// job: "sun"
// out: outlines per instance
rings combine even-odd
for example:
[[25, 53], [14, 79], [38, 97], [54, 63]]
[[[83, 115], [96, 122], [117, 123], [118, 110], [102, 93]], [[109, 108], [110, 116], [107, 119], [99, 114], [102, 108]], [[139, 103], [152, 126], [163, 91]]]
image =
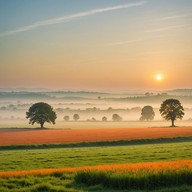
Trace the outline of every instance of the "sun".
[[157, 81], [161, 81], [163, 78], [164, 77], [160, 74], [157, 74], [155, 78]]

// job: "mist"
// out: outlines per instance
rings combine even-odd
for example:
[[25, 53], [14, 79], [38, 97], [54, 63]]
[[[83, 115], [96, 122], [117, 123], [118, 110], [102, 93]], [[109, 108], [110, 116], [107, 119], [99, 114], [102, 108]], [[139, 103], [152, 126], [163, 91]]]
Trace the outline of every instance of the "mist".
[[[46, 127], [57, 128], [74, 128], [113, 127], [146, 127], [169, 126], [169, 122], [163, 120], [159, 112], [160, 105], [165, 100], [169, 98], [174, 98], [179, 100], [184, 107], [185, 113], [183, 120], [176, 123], [183, 126], [192, 124], [192, 90], [172, 90], [165, 92], [142, 92], [114, 93], [106, 92], [72, 91], [52, 91], [42, 90], [36, 91], [32, 90], [24, 91], [7, 91], [1, 90], [0, 95], [0, 122], [1, 120], [0, 128], [17, 127], [38, 127], [38, 125], [29, 125], [25, 115], [31, 105], [37, 102], [45, 102], [51, 105], [57, 114], [56, 125], [45, 124]], [[154, 119], [151, 121], [140, 121], [141, 113], [141, 109], [147, 105], [152, 106], [155, 113]], [[121, 117], [121, 121], [115, 122], [112, 118], [113, 114], [117, 114]], [[73, 118], [74, 113], [79, 115], [79, 120], [75, 121]], [[65, 116], [69, 116], [67, 120], [63, 120]]]

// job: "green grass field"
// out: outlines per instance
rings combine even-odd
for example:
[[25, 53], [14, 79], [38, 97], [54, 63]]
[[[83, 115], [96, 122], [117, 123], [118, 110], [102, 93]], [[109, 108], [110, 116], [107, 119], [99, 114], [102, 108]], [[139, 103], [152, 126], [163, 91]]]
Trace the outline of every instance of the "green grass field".
[[121, 190], [110, 188], [106, 188], [101, 185], [101, 184], [97, 185], [89, 186], [81, 184], [78, 184], [74, 182], [74, 175], [72, 174], [63, 174], [59, 176], [50, 175], [41, 177], [35, 176], [30, 176], [5, 179], [0, 179], [0, 191], [3, 192], [150, 192], [190, 192], [192, 191], [192, 187], [188, 185], [177, 186], [173, 187], [159, 189], [153, 190], [136, 190], [132, 189], [128, 190]]
[[[74, 167], [78, 167], [90, 165], [115, 164], [125, 163], [148, 162], [182, 160], [188, 160], [192, 159], [192, 142], [188, 142], [188, 138], [183, 138], [181, 142], [169, 138], [168, 143], [162, 143], [165, 141], [153, 140], [141, 142], [136, 144], [123, 142], [115, 143], [106, 143], [108, 142], [90, 144], [90, 143], [70, 146], [70, 145], [63, 146], [58, 145], [54, 146], [50, 145], [44, 146], [32, 146], [30, 147], [24, 146], [16, 147], [18, 146], [8, 148], [4, 147], [0, 147], [0, 171], [27, 170], [35, 169], [52, 168]], [[75, 182], [75, 175], [72, 173], [65, 173], [61, 174], [56, 174], [41, 176], [32, 176], [4, 178], [0, 178], [0, 192], [42, 192], [46, 191], [55, 192], [83, 192], [87, 191], [104, 192], [120, 192], [121, 190], [105, 187], [101, 184], [97, 184], [89, 186], [88, 185]], [[192, 187], [188, 185], [184, 185], [182, 186], [177, 186], [169, 188], [164, 188], [156, 190], [149, 190], [152, 192], [187, 192], [192, 191]], [[146, 192], [146, 189], [140, 190], [134, 190], [130, 189], [129, 192]]]
[[76, 167], [91, 165], [114, 164], [125, 163], [146, 162], [161, 161], [165, 161], [185, 159], [192, 159], [192, 142], [182, 142], [180, 143], [156, 144], [135, 145], [121, 146], [116, 146], [80, 147], [58, 148], [51, 148], [39, 149], [5, 150], [1, 150], [0, 157], [0, 170], [3, 171], [39, 169], [48, 168], [74, 167]]

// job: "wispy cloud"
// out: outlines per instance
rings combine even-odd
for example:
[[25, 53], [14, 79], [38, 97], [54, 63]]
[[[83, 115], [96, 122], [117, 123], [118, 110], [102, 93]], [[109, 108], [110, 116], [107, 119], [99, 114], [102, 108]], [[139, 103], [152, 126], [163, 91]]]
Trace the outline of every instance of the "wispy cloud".
[[169, 31], [167, 30], [178, 29], [176, 28], [180, 29], [184, 29], [191, 26], [192, 25], [172, 25], [174, 26], [170, 26], [162, 28], [158, 28], [145, 31], [145, 32], [149, 33], [158, 32]]
[[129, 44], [135, 43], [139, 42], [137, 43], [144, 41], [152, 40], [153, 39], [158, 39], [163, 38], [166, 37], [164, 38], [171, 36], [172, 37], [175, 35], [169, 35], [165, 34], [167, 35], [163, 35], [153, 36], [147, 37], [135, 39], [124, 41], [115, 42], [107, 44], [106, 46], [117, 46]]
[[66, 23], [76, 19], [93, 15], [101, 13], [115, 11], [115, 10], [124, 9], [128, 8], [141, 6], [147, 3], [147, 1], [138, 1], [140, 2], [126, 4], [109, 7], [97, 9], [93, 9], [86, 12], [81, 12], [74, 14], [60, 17], [47, 20], [45, 20], [33, 23], [29, 25], [25, 26], [24, 27], [13, 30], [8, 31], [3, 33], [0, 33], [0, 36], [6, 36], [11, 35], [17, 33], [28, 31], [41, 27], [51, 25], [62, 23]]
[[175, 19], [183, 18], [192, 16], [192, 14], [174, 14], [176, 15], [171, 15], [166, 17], [162, 17], [156, 20], [158, 20], [163, 21]]
[[139, 42], [144, 40], [146, 39], [135, 39], [133, 40], [121, 41], [108, 44], [106, 45], [109, 46], [116, 46], [120, 45], [131, 44], [137, 42]]

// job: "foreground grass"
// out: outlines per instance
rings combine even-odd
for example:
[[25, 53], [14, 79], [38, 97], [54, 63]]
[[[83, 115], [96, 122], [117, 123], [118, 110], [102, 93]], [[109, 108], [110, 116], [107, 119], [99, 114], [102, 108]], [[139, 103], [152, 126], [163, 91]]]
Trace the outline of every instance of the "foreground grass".
[[56, 148], [35, 149], [9, 150], [1, 150], [0, 157], [0, 171], [21, 170], [28, 170], [48, 168], [78, 167], [82, 166], [95, 165], [110, 164], [129, 163], [144, 162], [165, 161], [187, 159], [192, 159], [192, 142], [181, 142], [177, 143], [155, 144], [136, 145], [114, 146], [82, 147]]
[[[72, 174], [62, 174], [59, 176], [50, 175], [44, 176], [30, 176], [13, 178], [5, 179], [0, 179], [0, 191], [3, 192], [119, 192], [128, 191], [126, 190], [120, 190], [111, 188], [107, 188], [101, 185], [99, 185], [87, 186], [82, 184], [78, 184], [74, 182], [74, 175]], [[192, 186], [186, 185], [180, 185], [182, 186], [178, 186], [167, 188], [163, 188], [154, 190], [150, 190], [150, 192], [191, 192], [192, 190]], [[138, 190], [130, 189], [129, 192], [149, 192], [149, 190]]]
[[[184, 139], [182, 142], [178, 141], [175, 143], [151, 142], [150, 144], [144, 143], [128, 143], [122, 143], [98, 144], [96, 143], [91, 146], [66, 146], [63, 148], [59, 145], [53, 147], [45, 146], [41, 149], [42, 146], [33, 146], [26, 149], [23, 145], [21, 150], [21, 148], [14, 146], [14, 148], [9, 148], [0, 147], [0, 172], [4, 171], [25, 170], [35, 170], [46, 168], [62, 168], [67, 167], [71, 168], [76, 167], [98, 165], [105, 165], [104, 171], [100, 170], [93, 170], [86, 172], [62, 171], [46, 172], [46, 174], [27, 174], [0, 178], [0, 191], [3, 192], [81, 192], [121, 192], [122, 190], [132, 192], [146, 192], [150, 190], [150, 192], [192, 192], [191, 180], [187, 181], [192, 178], [191, 170], [183, 170], [179, 172], [167, 171], [155, 173], [147, 171], [136, 174], [130, 174], [130, 172], [114, 172], [110, 165], [106, 164], [118, 164], [127, 163], [169, 161], [187, 159], [192, 159], [192, 142], [188, 142]], [[133, 186], [127, 186], [127, 183], [133, 183]], [[171, 183], [171, 179], [173, 179], [175, 183]], [[88, 143], [82, 145], [92, 145]], [[110, 169], [106, 170], [107, 165]], [[102, 182], [107, 181], [106, 184]], [[147, 182], [152, 184], [146, 184]], [[187, 163], [191, 165], [192, 163]]]
[[[88, 167], [84, 167], [68, 172], [61, 170], [54, 171], [44, 174], [43, 175], [41, 170], [39, 175], [37, 172], [30, 175], [21, 175], [13, 176], [9, 174], [0, 177], [0, 192], [41, 192], [45, 191], [52, 192], [83, 192], [87, 191], [104, 192], [117, 192], [129, 190], [127, 191], [132, 192], [145, 192], [149, 191], [154, 192], [187, 192], [192, 191], [192, 161], [176, 161], [174, 162], [163, 162], [145, 163], [117, 165], [109, 165]], [[16, 173], [20, 173], [19, 171]]]
[[115, 189], [122, 189], [120, 190], [129, 189], [138, 189], [136, 190], [142, 189], [149, 190], [161, 188], [178, 186], [185, 185], [192, 185], [192, 161], [178, 161], [174, 162], [161, 162], [149, 163], [127, 164], [123, 165], [103, 166], [99, 167], [96, 169], [90, 169], [82, 170], [78, 171], [74, 178], [77, 183], [82, 183], [88, 185], [86, 186], [91, 186], [101, 184], [105, 187]]
[[[3, 192], [121, 192], [125, 191], [134, 192], [149, 192], [149, 191], [150, 190], [133, 190], [135, 189], [124, 190], [109, 188], [107, 188], [100, 184], [98, 185], [89, 186], [81, 184], [75, 183], [74, 180], [74, 175], [70, 174], [70, 175], [63, 174], [59, 176], [55, 176], [51, 175], [38, 177], [36, 176], [30, 176], [18, 178], [9, 178], [9, 180], [5, 179], [0, 179], [0, 191]], [[176, 186], [167, 188], [163, 188], [152, 190], [151, 189], [150, 192], [190, 192], [192, 191], [192, 186], [188, 185], [183, 185], [179, 186]]]

